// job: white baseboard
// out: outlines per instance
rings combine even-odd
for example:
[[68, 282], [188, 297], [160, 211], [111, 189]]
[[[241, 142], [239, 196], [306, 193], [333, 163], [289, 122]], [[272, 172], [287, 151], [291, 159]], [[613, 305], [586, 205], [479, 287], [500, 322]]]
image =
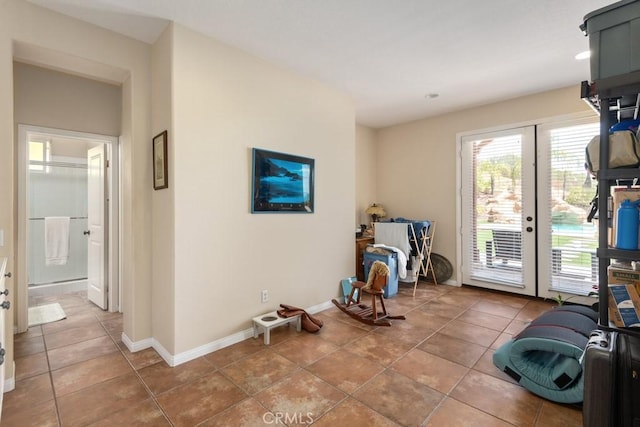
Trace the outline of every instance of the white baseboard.
[[153, 340], [152, 346], [168, 365], [172, 367], [176, 366], [176, 365], [174, 361], [174, 357], [165, 347], [160, 344], [157, 340], [153, 339], [152, 342]]
[[452, 279], [450, 279], [446, 281], [441, 283], [440, 284], [457, 287], [461, 287], [462, 285], [456, 282], [456, 280]]
[[[153, 338], [148, 338], [135, 342], [131, 341], [123, 331], [122, 335], [122, 340], [126, 347], [132, 352], [140, 351], [150, 347], [154, 348], [170, 367], [174, 367], [229, 346], [253, 337], [253, 328], [249, 328], [239, 332], [200, 346], [190, 350], [173, 355], [161, 345], [158, 341]], [[331, 301], [327, 301], [304, 310], [313, 315], [314, 314], [335, 306]]]
[[[446, 285], [459, 287], [462, 285], [455, 282], [457, 281], [453, 279], [449, 279], [443, 282], [439, 282], [438, 285]], [[399, 283], [401, 283], [405, 285], [413, 285], [414, 282], [404, 282], [400, 280]], [[418, 284], [419, 287], [421, 283], [424, 283], [433, 284], [433, 282], [426, 282], [420, 281]]]
[[172, 355], [165, 347], [156, 340], [152, 338], [148, 338], [134, 342], [129, 339], [123, 331], [122, 335], [122, 340], [125, 345], [132, 353], [153, 347], [169, 366], [174, 367], [215, 351], [242, 341], [253, 336], [253, 329], [251, 328], [203, 345], [198, 347], [176, 355]]
[[140, 351], [149, 348], [153, 346], [154, 338], [148, 338], [135, 342], [131, 341], [131, 340], [123, 331], [121, 337], [123, 342], [130, 352], [135, 352]]
[[326, 302], [310, 307], [305, 310], [306, 311], [311, 314], [313, 314], [335, 307], [335, 305], [331, 302], [333, 301], [326, 301]]
[[175, 366], [173, 363], [173, 357], [158, 341], [153, 338], [146, 338], [142, 340], [138, 341], [133, 341], [123, 332], [121, 336], [122, 341], [130, 352], [136, 352], [144, 350], [148, 348], [154, 348], [163, 359], [171, 366]]
[[13, 370], [14, 374], [13, 376], [9, 378], [5, 378], [4, 383], [4, 393], [6, 393], [14, 390], [15, 388], [15, 371], [16, 373], [15, 365], [15, 361], [13, 364]]
[[173, 357], [172, 364], [167, 361], [171, 366], [176, 366], [221, 349], [253, 337], [253, 329], [250, 328], [234, 334], [214, 341], [184, 352], [178, 354]]

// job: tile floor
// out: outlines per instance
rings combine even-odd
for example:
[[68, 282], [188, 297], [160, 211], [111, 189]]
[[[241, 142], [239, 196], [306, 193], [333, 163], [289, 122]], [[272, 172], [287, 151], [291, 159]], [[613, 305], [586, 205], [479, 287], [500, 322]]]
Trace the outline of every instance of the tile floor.
[[266, 425], [367, 426], [582, 426], [582, 416], [580, 408], [555, 404], [530, 394], [496, 369], [491, 360], [494, 349], [551, 305], [542, 301], [464, 287], [460, 288], [421, 283], [414, 299], [409, 286], [400, 285], [399, 295], [386, 301], [391, 314], [406, 313], [407, 319], [394, 321], [392, 327], [372, 327], [357, 322], [334, 307], [316, 315], [325, 322], [319, 334], [297, 333], [292, 326], [274, 329], [269, 347], [261, 339], [250, 339], [170, 369], [152, 348], [131, 354], [121, 342], [122, 316], [100, 311], [79, 294], [55, 298], [41, 298], [37, 303], [61, 302], [68, 319], [36, 327], [15, 337], [16, 389], [5, 394], [1, 426], [262, 426]]

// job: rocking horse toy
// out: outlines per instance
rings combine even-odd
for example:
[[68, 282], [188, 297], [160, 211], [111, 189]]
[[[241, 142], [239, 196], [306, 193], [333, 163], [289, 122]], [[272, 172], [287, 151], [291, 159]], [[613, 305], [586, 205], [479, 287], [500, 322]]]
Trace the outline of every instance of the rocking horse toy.
[[[376, 261], [372, 264], [367, 281], [368, 282], [357, 281], [353, 282], [351, 290], [344, 305], [335, 299], [331, 300], [339, 309], [360, 322], [371, 325], [380, 326], [391, 326], [390, 319], [397, 319], [404, 320], [406, 316], [393, 316], [388, 313], [385, 306], [383, 296], [383, 289], [387, 285], [390, 272], [389, 267], [384, 263], [380, 261]], [[371, 307], [361, 303], [361, 297], [362, 293], [371, 294]], [[376, 298], [379, 300], [381, 311], [378, 311]]]

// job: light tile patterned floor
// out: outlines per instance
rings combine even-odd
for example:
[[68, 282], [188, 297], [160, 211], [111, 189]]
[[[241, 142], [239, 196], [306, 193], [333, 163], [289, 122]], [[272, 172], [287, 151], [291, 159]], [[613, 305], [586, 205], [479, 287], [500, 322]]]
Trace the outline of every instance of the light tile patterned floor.
[[4, 395], [2, 426], [234, 426], [295, 425], [340, 426], [559, 426], [582, 426], [581, 408], [552, 403], [527, 392], [494, 367], [491, 358], [496, 348], [543, 311], [550, 309], [551, 304], [538, 300], [465, 287], [459, 288], [421, 283], [414, 299], [411, 287], [401, 284], [399, 294], [386, 302], [391, 314], [406, 314], [407, 320], [396, 320], [391, 327], [371, 327], [355, 321], [334, 307], [316, 315], [325, 322], [319, 334], [310, 334], [285, 326], [272, 331], [271, 345], [266, 347], [261, 339], [250, 339], [170, 369], [152, 348], [131, 354], [121, 342], [122, 315], [103, 312], [89, 303], [82, 294], [37, 299], [36, 305], [59, 301], [68, 316], [66, 320], [35, 327], [15, 337], [16, 389]]

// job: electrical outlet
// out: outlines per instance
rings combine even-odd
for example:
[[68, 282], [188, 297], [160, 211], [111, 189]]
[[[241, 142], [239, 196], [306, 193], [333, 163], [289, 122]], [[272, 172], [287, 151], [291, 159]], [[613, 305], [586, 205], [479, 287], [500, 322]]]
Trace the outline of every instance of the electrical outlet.
[[268, 290], [262, 290], [261, 293], [261, 302], [264, 303], [268, 302], [268, 298], [269, 298], [268, 294]]

